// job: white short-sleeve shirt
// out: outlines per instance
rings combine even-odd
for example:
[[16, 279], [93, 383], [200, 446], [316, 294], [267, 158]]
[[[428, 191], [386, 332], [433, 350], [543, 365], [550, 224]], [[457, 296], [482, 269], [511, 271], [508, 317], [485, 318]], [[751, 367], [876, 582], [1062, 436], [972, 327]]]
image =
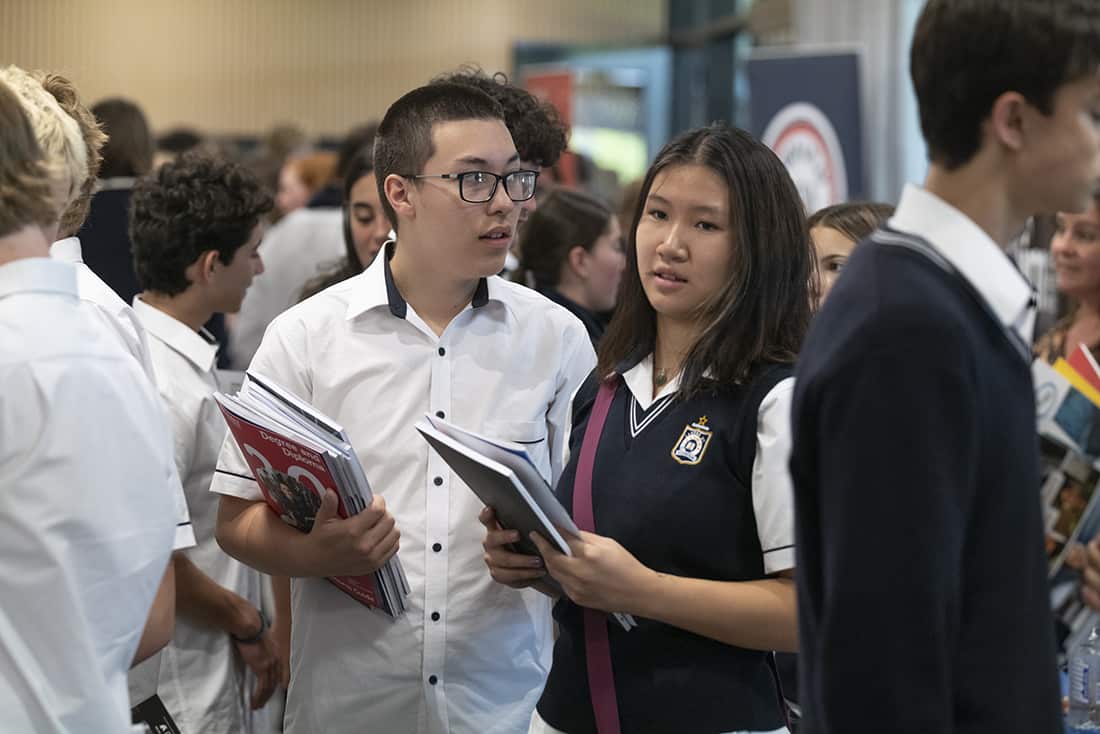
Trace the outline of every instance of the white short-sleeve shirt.
[[[69, 263], [76, 268], [77, 292], [83, 310], [103, 327], [139, 364], [150, 382], [156, 382], [145, 331], [133, 310], [120, 296], [83, 262], [81, 244], [78, 238], [70, 237], [54, 243], [50, 248], [50, 257], [57, 261]], [[196, 545], [188, 509], [180, 483], [176, 481], [173, 488], [177, 517], [176, 550]]]
[[[216, 542], [215, 533], [218, 499], [209, 490], [227, 428], [213, 395], [219, 388], [214, 370], [218, 343], [204, 330], [200, 333], [136, 297], [132, 307], [146, 333], [158, 391], [163, 402], [174, 440], [176, 464], [190, 510], [197, 546], [182, 552], [215, 583], [260, 607], [262, 574], [226, 554]], [[254, 720], [247, 703], [245, 670], [228, 635], [197, 624], [178, 614], [172, 641], [161, 651], [158, 695], [182, 731], [225, 734], [253, 731]]]
[[171, 485], [176, 475], [157, 398], [138, 365], [79, 303], [73, 265], [36, 257], [0, 266], [0, 702], [0, 732], [129, 732], [126, 677], [173, 546], [176, 525]]
[[[320, 578], [294, 579], [292, 586], [293, 613], [290, 687], [286, 715], [287, 732], [497, 733], [525, 732], [551, 662], [552, 630], [549, 599], [534, 590], [517, 591], [492, 581], [481, 557], [484, 530], [476, 518], [483, 505], [415, 431], [414, 424], [428, 411], [479, 433], [525, 443], [546, 479], [555, 481], [562, 469], [571, 396], [596, 363], [584, 326], [571, 314], [535, 292], [495, 277], [482, 280], [471, 303], [438, 338], [396, 290], [384, 254], [360, 275], [332, 287], [289, 310], [272, 323], [251, 366], [338, 420], [347, 430], [375, 492], [383, 495], [402, 535], [399, 555], [412, 589], [408, 612], [396, 621], [367, 609]], [[260, 494], [232, 440], [223, 449], [213, 491], [259, 501]]]

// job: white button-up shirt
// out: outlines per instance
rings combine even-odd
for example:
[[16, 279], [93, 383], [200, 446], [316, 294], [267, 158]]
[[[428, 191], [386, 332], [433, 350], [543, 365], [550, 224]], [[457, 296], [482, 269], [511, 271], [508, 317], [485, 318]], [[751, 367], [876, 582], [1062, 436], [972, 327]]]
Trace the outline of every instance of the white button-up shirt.
[[[492, 581], [482, 559], [483, 528], [476, 519], [482, 504], [413, 429], [426, 411], [486, 435], [525, 443], [541, 472], [553, 482], [562, 470], [571, 396], [594, 366], [595, 357], [583, 325], [572, 315], [535, 292], [495, 277], [482, 281], [473, 300], [438, 337], [400, 296], [383, 254], [362, 274], [330, 288], [274, 320], [251, 366], [344, 424], [375, 492], [384, 496], [402, 534], [399, 554], [411, 587], [408, 613], [396, 620], [370, 611], [321, 578], [294, 579], [292, 586], [293, 613], [290, 687], [286, 717], [287, 732], [511, 733], [525, 731], [550, 667], [552, 638], [549, 599], [534, 590], [517, 591]], [[262, 498], [235, 443], [227, 441], [212, 490], [255, 501]]]
[[0, 692], [0, 732], [122, 732], [130, 730], [126, 677], [172, 548], [176, 525], [171, 484], [176, 480], [170, 445], [156, 396], [138, 365], [79, 303], [76, 274], [72, 265], [41, 258], [16, 261], [0, 267]]
[[[138, 296], [132, 306], [146, 332], [158, 390], [164, 404], [175, 445], [175, 457], [198, 545], [183, 553], [215, 583], [234, 592], [260, 607], [262, 575], [223, 552], [214, 538], [218, 500], [209, 490], [227, 427], [213, 396], [218, 387], [214, 368], [218, 344], [204, 329], [201, 333], [142, 301]], [[245, 671], [228, 634], [195, 624], [178, 614], [173, 639], [161, 654], [158, 694], [182, 731], [224, 734], [253, 731], [253, 719], [247, 704]]]
[[974, 287], [1005, 326], [1017, 334], [1028, 349], [1032, 343], [1036, 312], [1033, 289], [1008, 256], [976, 223], [956, 208], [921, 187], [909, 184], [905, 188], [894, 215], [889, 221], [889, 226], [897, 231], [921, 237], [943, 257]]

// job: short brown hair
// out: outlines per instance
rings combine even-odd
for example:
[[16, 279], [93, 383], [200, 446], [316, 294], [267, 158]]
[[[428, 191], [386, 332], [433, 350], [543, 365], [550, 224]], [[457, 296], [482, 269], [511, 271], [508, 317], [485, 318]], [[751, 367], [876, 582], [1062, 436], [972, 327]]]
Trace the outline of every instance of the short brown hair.
[[858, 201], [832, 205], [817, 211], [809, 217], [808, 228], [825, 227], [839, 231], [853, 242], [857, 243], [865, 239], [886, 222], [894, 212], [894, 207], [889, 204], [877, 202]]
[[951, 170], [966, 164], [980, 148], [982, 122], [990, 116], [993, 103], [1002, 93], [1017, 91], [1044, 114], [1051, 114], [1054, 95], [1060, 86], [1095, 73], [1100, 62], [1100, 4], [1094, 0], [928, 0], [917, 23], [910, 51], [910, 69], [919, 109], [921, 127], [931, 160]]
[[97, 103], [90, 109], [108, 138], [102, 150], [102, 163], [98, 176], [103, 179], [143, 176], [152, 170], [155, 147], [155, 141], [144, 113], [137, 105], [123, 98], [110, 98]]
[[51, 177], [45, 159], [20, 100], [5, 82], [0, 81], [0, 237], [9, 235], [29, 225], [46, 226], [57, 219], [57, 206], [51, 186]]
[[526, 90], [509, 82], [507, 76], [501, 72], [489, 75], [478, 67], [463, 67], [453, 73], [444, 75], [433, 80], [432, 84], [451, 83], [469, 86], [483, 91], [499, 103], [502, 108], [505, 122], [522, 161], [549, 168], [556, 164], [567, 145], [568, 131], [556, 108], [548, 102], [542, 101]]
[[435, 154], [431, 131], [436, 123], [467, 120], [505, 120], [501, 105], [487, 94], [474, 87], [452, 83], [440, 82], [412, 90], [393, 103], [387, 111], [377, 130], [373, 151], [378, 187], [382, 206], [394, 230], [398, 230], [398, 221], [385, 193], [385, 181], [389, 175], [409, 176], [421, 173], [424, 165]]
[[80, 100], [75, 86], [65, 77], [53, 73], [35, 72], [31, 73], [57, 101], [63, 111], [75, 120], [78, 125], [85, 145], [87, 158], [87, 173], [84, 181], [80, 183], [78, 194], [61, 216], [58, 237], [67, 237], [77, 233], [87, 217], [95, 187], [102, 158], [101, 151], [108, 138], [100, 128], [94, 116]]

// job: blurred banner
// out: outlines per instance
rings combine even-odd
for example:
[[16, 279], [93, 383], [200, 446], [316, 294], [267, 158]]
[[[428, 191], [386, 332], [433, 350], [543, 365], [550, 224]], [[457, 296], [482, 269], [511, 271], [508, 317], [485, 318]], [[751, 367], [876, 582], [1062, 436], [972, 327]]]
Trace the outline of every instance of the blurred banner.
[[859, 55], [854, 52], [814, 52], [757, 50], [747, 63], [750, 98], [750, 131], [774, 150], [787, 167], [801, 194], [808, 214], [835, 203], [865, 198]]

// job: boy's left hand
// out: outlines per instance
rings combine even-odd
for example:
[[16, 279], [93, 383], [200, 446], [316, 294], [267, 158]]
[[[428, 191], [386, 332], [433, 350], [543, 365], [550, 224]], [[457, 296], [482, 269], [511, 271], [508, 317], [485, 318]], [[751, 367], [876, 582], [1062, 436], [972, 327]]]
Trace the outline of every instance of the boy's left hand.
[[537, 533], [531, 533], [531, 540], [536, 544], [550, 574], [562, 587], [568, 597], [580, 606], [603, 611], [642, 614], [640, 607], [650, 589], [659, 579], [659, 574], [645, 566], [613, 539], [582, 531], [579, 537], [564, 535], [574, 556], [565, 556]]

